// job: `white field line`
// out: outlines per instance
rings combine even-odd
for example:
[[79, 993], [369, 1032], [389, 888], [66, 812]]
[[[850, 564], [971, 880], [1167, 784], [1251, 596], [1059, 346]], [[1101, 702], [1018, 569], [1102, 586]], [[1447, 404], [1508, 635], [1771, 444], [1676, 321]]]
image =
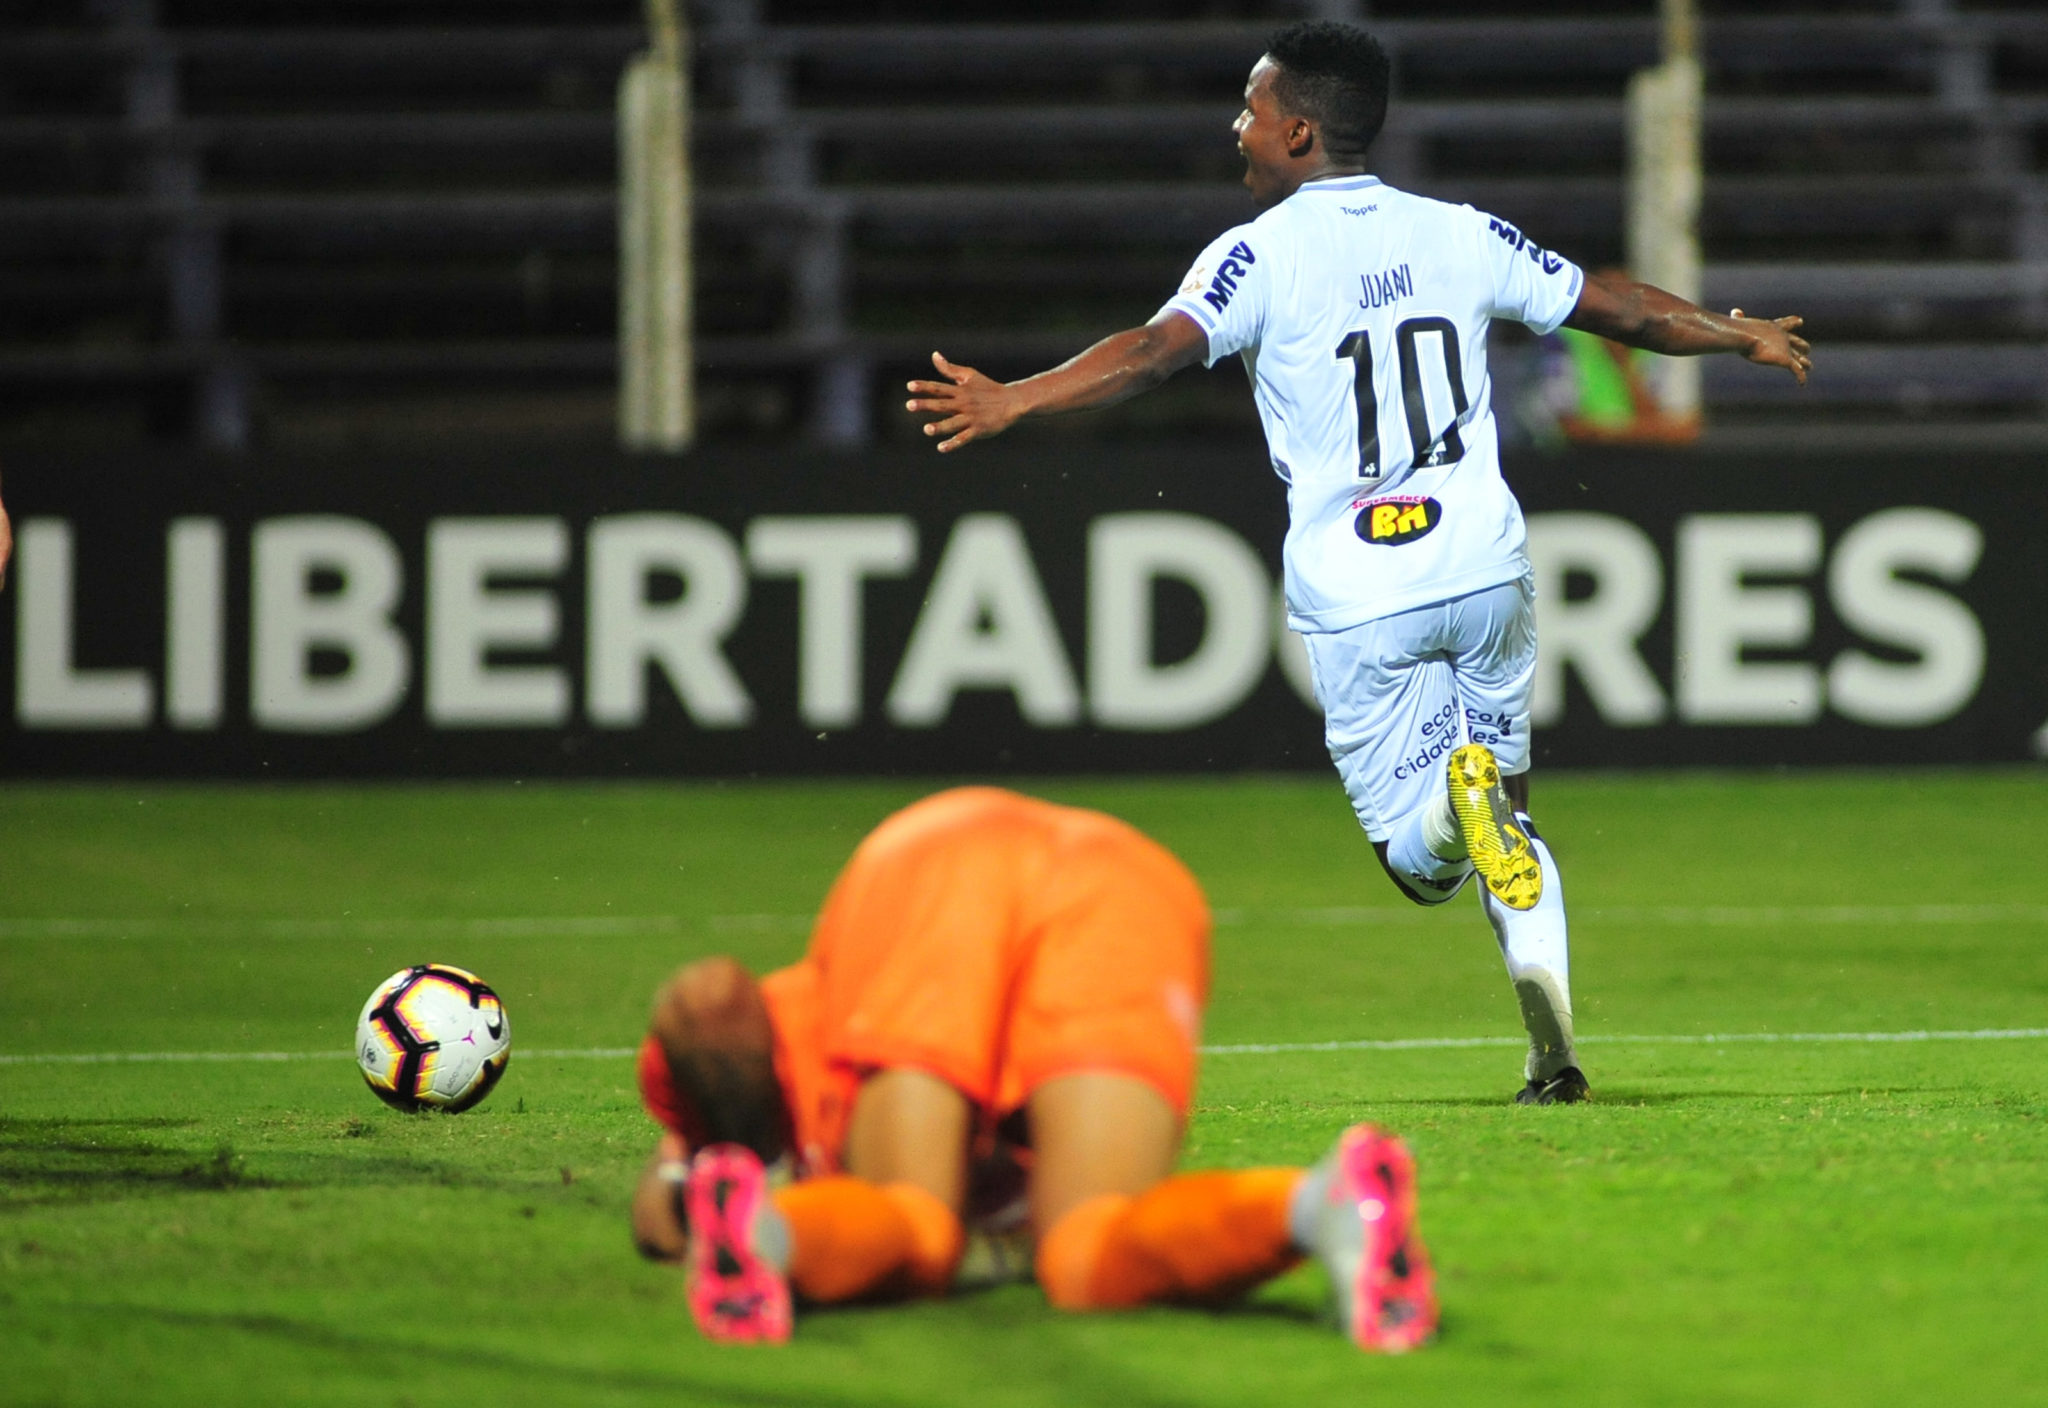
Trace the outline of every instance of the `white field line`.
[[[1643, 1035], [1585, 1035], [1577, 1038], [1578, 1044], [1689, 1045], [1803, 1043], [1845, 1043], [1888, 1044], [1942, 1041], [1986, 1041], [2048, 1038], [2048, 1028], [1884, 1032], [1786, 1033], [1759, 1032], [1749, 1033]], [[1200, 1048], [1205, 1056], [1250, 1055], [1359, 1051], [1445, 1049], [1475, 1047], [1525, 1047], [1527, 1039], [1506, 1037], [1373, 1039], [1294, 1043], [1220, 1045]]]
[[[1572, 921], [1663, 927], [1716, 926], [1854, 926], [1887, 927], [2048, 923], [2048, 905], [2029, 903], [1992, 904], [1713, 906], [1575, 906], [1569, 910]], [[1435, 912], [1417, 905], [1398, 908], [1357, 906], [1318, 908], [1224, 908], [1213, 911], [1219, 928], [1261, 924], [1288, 927], [1345, 927], [1434, 921]]]
[[[576, 939], [808, 932], [813, 920], [805, 914], [758, 913], [689, 918], [677, 915], [608, 915], [380, 918], [343, 916], [324, 918], [214, 918], [175, 916], [130, 919], [53, 917], [0, 919], [0, 939], [280, 939], [284, 940], [565, 938]], [[1665, 927], [1712, 926], [1837, 926], [1904, 927], [2048, 923], [2048, 905], [2025, 903], [1988, 904], [1717, 906], [1583, 906], [1571, 911], [1577, 922]], [[1219, 908], [1213, 915], [1218, 927], [1265, 926], [1315, 928], [1439, 922], [1436, 914], [1420, 907]]]
[[[353, 1052], [340, 1051], [259, 1052], [121, 1052], [58, 1054], [0, 1054], [0, 1065], [89, 1065], [100, 1064], [267, 1063], [350, 1060]], [[543, 1049], [527, 1051], [515, 1047], [515, 1053], [530, 1059], [626, 1059], [637, 1055], [637, 1048], [611, 1048]]]
[[229, 919], [178, 916], [140, 919], [44, 918], [0, 919], [0, 939], [270, 939], [339, 940], [394, 938], [602, 938], [685, 933], [685, 921], [674, 915], [643, 916], [526, 916], [483, 918], [423, 918]]
[[[1673, 1034], [1661, 1035], [1594, 1035], [1579, 1037], [1580, 1044], [1694, 1045], [1802, 1043], [1898, 1044], [1943, 1041], [1998, 1041], [2048, 1038], [2048, 1028], [1993, 1029], [1884, 1032]], [[0, 1054], [0, 1066], [148, 1063], [248, 1063], [347, 1060], [350, 1052], [147, 1052]], [[1217, 1045], [1201, 1047], [1204, 1056], [1266, 1055], [1363, 1051], [1401, 1051], [1525, 1046], [1525, 1039], [1506, 1037], [1443, 1037]], [[624, 1060], [636, 1055], [635, 1047], [595, 1047], [520, 1051], [526, 1059], [579, 1059]]]

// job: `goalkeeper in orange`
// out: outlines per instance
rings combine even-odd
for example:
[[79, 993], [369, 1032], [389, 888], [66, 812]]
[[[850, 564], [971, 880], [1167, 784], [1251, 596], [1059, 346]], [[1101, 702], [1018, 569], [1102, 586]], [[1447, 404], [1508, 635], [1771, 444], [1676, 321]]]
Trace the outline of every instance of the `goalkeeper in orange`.
[[1401, 1141], [1363, 1124], [1346, 1131], [1316, 1167], [1173, 1173], [1195, 1077], [1199, 1020], [1208, 983], [1209, 911], [1195, 880], [1166, 849], [1114, 818], [986, 787], [941, 792], [890, 817], [865, 839], [833, 885], [803, 959], [758, 981], [730, 958], [690, 963], [661, 988], [638, 1066], [643, 1099], [666, 1130], [633, 1198], [635, 1240], [647, 1255], [687, 1263], [692, 1316], [711, 1339], [779, 1342], [791, 1333], [792, 1305], [944, 1293], [954, 1284], [971, 1229], [1022, 1225], [1038, 1281], [1054, 1307], [1076, 1311], [1231, 1298], [1311, 1255], [1328, 1267], [1343, 1328], [1364, 1349], [1405, 1350], [1427, 1338], [1437, 1322], [1431, 1275], [1416, 1228], [1413, 1166]]

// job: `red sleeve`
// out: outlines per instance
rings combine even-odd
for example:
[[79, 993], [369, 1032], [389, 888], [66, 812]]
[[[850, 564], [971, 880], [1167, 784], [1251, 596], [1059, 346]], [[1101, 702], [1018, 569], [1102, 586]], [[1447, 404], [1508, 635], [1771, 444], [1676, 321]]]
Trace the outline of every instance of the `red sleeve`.
[[651, 1035], [642, 1042], [636, 1062], [638, 1083], [644, 1107], [661, 1125], [681, 1136], [689, 1148], [699, 1148], [706, 1142], [700, 1121], [675, 1089], [665, 1056], [658, 1042]]

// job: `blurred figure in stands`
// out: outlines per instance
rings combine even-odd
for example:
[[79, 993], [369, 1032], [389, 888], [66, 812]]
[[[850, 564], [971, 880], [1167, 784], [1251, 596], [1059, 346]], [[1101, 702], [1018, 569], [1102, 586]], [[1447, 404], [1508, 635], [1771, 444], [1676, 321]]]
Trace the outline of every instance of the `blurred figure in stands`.
[[0, 590], [5, 588], [7, 572], [12, 550], [12, 539], [11, 524], [5, 509], [4, 501], [0, 501]]

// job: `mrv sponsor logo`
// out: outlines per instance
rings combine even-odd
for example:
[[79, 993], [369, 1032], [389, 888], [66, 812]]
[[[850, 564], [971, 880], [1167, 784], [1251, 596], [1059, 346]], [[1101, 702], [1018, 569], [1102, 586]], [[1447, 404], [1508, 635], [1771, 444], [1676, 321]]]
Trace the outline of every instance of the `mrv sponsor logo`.
[[1238, 287], [1237, 280], [1242, 279], [1257, 259], [1247, 241], [1240, 241], [1233, 246], [1228, 255], [1219, 265], [1208, 290], [1202, 299], [1219, 313], [1226, 309]]
[[1547, 274], [1557, 274], [1564, 266], [1563, 258], [1535, 244], [1515, 226], [1497, 218], [1489, 221], [1492, 232], [1516, 250], [1524, 253]]

